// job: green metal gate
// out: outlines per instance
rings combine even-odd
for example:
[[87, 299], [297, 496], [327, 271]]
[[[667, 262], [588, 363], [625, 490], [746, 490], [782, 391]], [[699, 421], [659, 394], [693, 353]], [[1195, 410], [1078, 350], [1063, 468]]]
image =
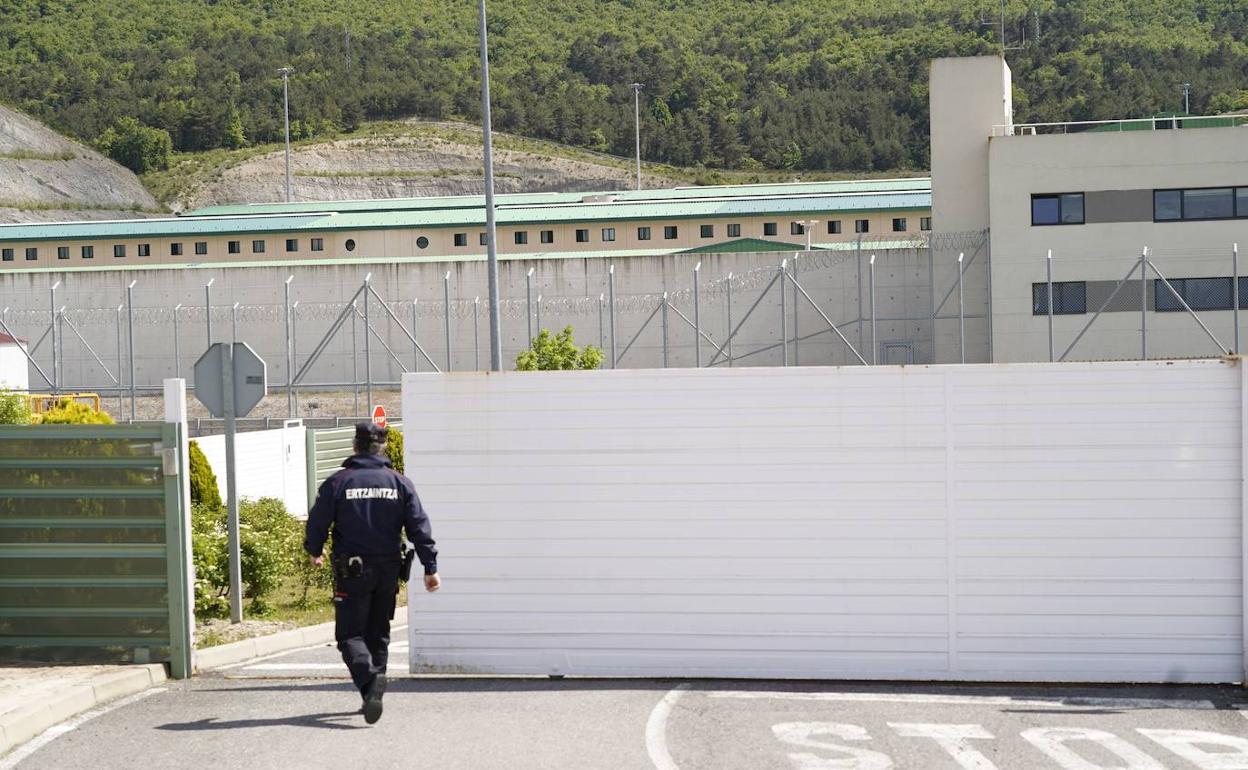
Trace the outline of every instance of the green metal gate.
[[[309, 507], [315, 502], [317, 493], [321, 483], [340, 468], [344, 460], [352, 454], [352, 445], [355, 429], [353, 425], [349, 427], [314, 430], [310, 428], [306, 430], [306, 443], [308, 498]], [[390, 428], [401, 429], [402, 423], [398, 421], [391, 421]]]
[[121, 662], [169, 662], [171, 676], [182, 679], [191, 673], [193, 607], [190, 598], [188, 524], [181, 479], [186, 447], [180, 424], [144, 425], [0, 426], [0, 655], [31, 659]]

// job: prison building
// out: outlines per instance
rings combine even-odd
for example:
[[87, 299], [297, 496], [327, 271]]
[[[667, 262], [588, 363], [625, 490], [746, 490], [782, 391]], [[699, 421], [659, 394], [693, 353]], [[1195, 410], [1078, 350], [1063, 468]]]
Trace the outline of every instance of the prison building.
[[[918, 240], [932, 227], [928, 178], [699, 187], [641, 191], [499, 195], [496, 200], [497, 252], [504, 259], [538, 259], [583, 256], [658, 256], [692, 251], [729, 252], [816, 248], [868, 239]], [[233, 266], [273, 266], [285, 261], [356, 260], [361, 262], [474, 260], [485, 258], [485, 201], [481, 195], [406, 199], [216, 206], [166, 218], [0, 226], [0, 271], [31, 269], [114, 269], [120, 267]]]

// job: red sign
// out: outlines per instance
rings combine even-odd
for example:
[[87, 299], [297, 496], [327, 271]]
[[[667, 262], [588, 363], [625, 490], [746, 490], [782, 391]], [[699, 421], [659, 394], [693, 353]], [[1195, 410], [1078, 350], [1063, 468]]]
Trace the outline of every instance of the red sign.
[[386, 411], [382, 405], [377, 405], [373, 407], [372, 417], [372, 421], [377, 425], [383, 428], [387, 426], [387, 422]]

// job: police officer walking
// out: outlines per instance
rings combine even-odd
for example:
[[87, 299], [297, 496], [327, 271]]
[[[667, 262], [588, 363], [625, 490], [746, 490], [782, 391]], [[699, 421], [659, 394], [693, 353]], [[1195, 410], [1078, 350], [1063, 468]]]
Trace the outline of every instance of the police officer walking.
[[[304, 547], [316, 567], [324, 564], [323, 549], [332, 527], [332, 565], [334, 573], [335, 636], [340, 652], [363, 699], [363, 712], [369, 725], [380, 719], [385, 688], [390, 629], [401, 575], [406, 580], [414, 555], [423, 564], [425, 589], [431, 593], [441, 587], [436, 564], [437, 551], [430, 524], [410, 479], [395, 471], [383, 453], [389, 429], [370, 423], [357, 424], [352, 456], [322, 484], [307, 520]], [[404, 529], [415, 550], [402, 551], [400, 534]]]

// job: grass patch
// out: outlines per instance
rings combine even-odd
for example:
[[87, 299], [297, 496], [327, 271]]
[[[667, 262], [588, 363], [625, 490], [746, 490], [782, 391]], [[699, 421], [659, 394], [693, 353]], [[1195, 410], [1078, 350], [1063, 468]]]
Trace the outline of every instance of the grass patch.
[[0, 159], [15, 160], [65, 161], [75, 160], [78, 156], [75, 153], [66, 151], [54, 153], [46, 153], [24, 150], [13, 150], [15, 151], [0, 152]]
[[44, 201], [29, 199], [6, 199], [0, 198], [0, 208], [8, 208], [26, 211], [125, 211], [137, 213], [146, 213], [159, 214], [168, 213], [167, 209], [152, 209], [137, 205], [127, 206], [117, 204], [65, 201]]

